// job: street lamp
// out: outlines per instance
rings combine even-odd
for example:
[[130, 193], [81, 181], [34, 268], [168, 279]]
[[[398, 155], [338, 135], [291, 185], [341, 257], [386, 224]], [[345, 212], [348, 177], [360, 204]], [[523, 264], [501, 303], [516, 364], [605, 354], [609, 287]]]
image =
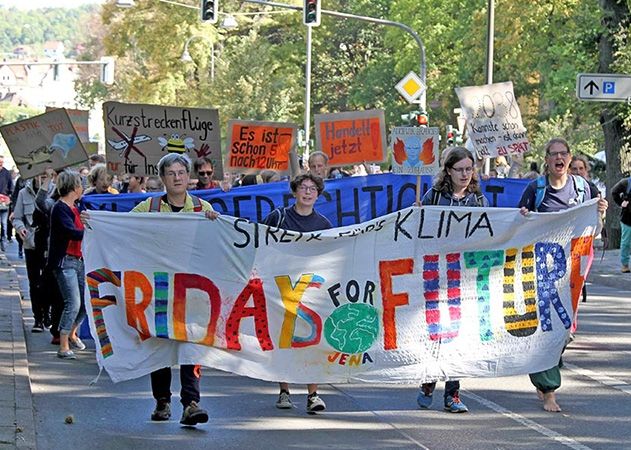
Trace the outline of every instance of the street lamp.
[[214, 81], [215, 65], [215, 51], [214, 44], [211, 40], [204, 36], [197, 35], [189, 37], [185, 44], [183, 52], [180, 58], [181, 61], [188, 63], [193, 62], [192, 58], [189, 51], [189, 45], [193, 40], [198, 38], [203, 40], [210, 45], [211, 53], [211, 80]]

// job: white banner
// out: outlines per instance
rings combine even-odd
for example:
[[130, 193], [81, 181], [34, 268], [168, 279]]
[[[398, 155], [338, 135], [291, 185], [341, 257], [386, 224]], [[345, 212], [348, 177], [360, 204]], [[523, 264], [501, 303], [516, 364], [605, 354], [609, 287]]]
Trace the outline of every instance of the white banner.
[[410, 208], [358, 225], [305, 234], [275, 229], [226, 216], [210, 222], [198, 214], [116, 213], [93, 211], [83, 242], [88, 293], [86, 301], [99, 362], [115, 382], [135, 378], [167, 365], [198, 364], [260, 379], [301, 383], [335, 383], [355, 381], [416, 382], [450, 378], [509, 376], [544, 370], [557, 364], [567, 337], [588, 264], [597, 217], [595, 200], [565, 212], [521, 216], [517, 209], [452, 208], [434, 207]]

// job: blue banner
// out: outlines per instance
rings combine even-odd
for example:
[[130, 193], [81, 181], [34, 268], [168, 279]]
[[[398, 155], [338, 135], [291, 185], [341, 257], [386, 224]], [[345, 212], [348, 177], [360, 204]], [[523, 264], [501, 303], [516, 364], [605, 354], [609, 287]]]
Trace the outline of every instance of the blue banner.
[[[413, 205], [415, 200], [416, 176], [410, 175], [378, 174], [361, 177], [350, 177], [325, 181], [325, 190], [316, 203], [316, 209], [330, 220], [335, 227], [360, 223]], [[231, 216], [246, 218], [251, 221], [259, 222], [271, 212], [274, 208], [291, 204], [294, 200], [287, 181], [235, 188], [228, 192], [223, 192], [219, 189], [196, 191], [191, 191], [195, 195], [210, 202], [215, 210]], [[481, 183], [483, 192], [492, 207], [516, 207], [523, 191], [530, 180], [520, 179], [503, 179], [495, 178]], [[109, 195], [88, 195], [82, 198], [83, 205], [88, 209], [127, 212], [150, 195], [159, 194], [131, 194]], [[422, 176], [422, 195], [431, 187], [432, 176]]]

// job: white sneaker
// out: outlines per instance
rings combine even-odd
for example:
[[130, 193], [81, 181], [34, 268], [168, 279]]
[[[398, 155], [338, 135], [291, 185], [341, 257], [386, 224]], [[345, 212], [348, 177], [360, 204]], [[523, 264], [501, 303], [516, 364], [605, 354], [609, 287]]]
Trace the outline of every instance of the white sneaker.
[[74, 340], [69, 340], [70, 347], [79, 350], [83, 350], [86, 348], [85, 344], [81, 341], [79, 337], [78, 337]]
[[308, 396], [307, 401], [307, 412], [310, 414], [314, 414], [318, 412], [324, 411], [326, 409], [326, 405], [324, 401], [316, 394], [312, 396]]
[[279, 409], [289, 409], [293, 408], [293, 404], [291, 401], [289, 393], [285, 392], [286, 391], [281, 391], [281, 392], [276, 403], [276, 407]]

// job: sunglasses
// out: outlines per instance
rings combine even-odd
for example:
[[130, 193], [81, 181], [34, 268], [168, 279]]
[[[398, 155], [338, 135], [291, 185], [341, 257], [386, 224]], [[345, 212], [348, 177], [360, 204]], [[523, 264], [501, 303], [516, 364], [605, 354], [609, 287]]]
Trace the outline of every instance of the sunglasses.
[[211, 176], [213, 173], [213, 171], [197, 171], [198, 175], [205, 176]]

